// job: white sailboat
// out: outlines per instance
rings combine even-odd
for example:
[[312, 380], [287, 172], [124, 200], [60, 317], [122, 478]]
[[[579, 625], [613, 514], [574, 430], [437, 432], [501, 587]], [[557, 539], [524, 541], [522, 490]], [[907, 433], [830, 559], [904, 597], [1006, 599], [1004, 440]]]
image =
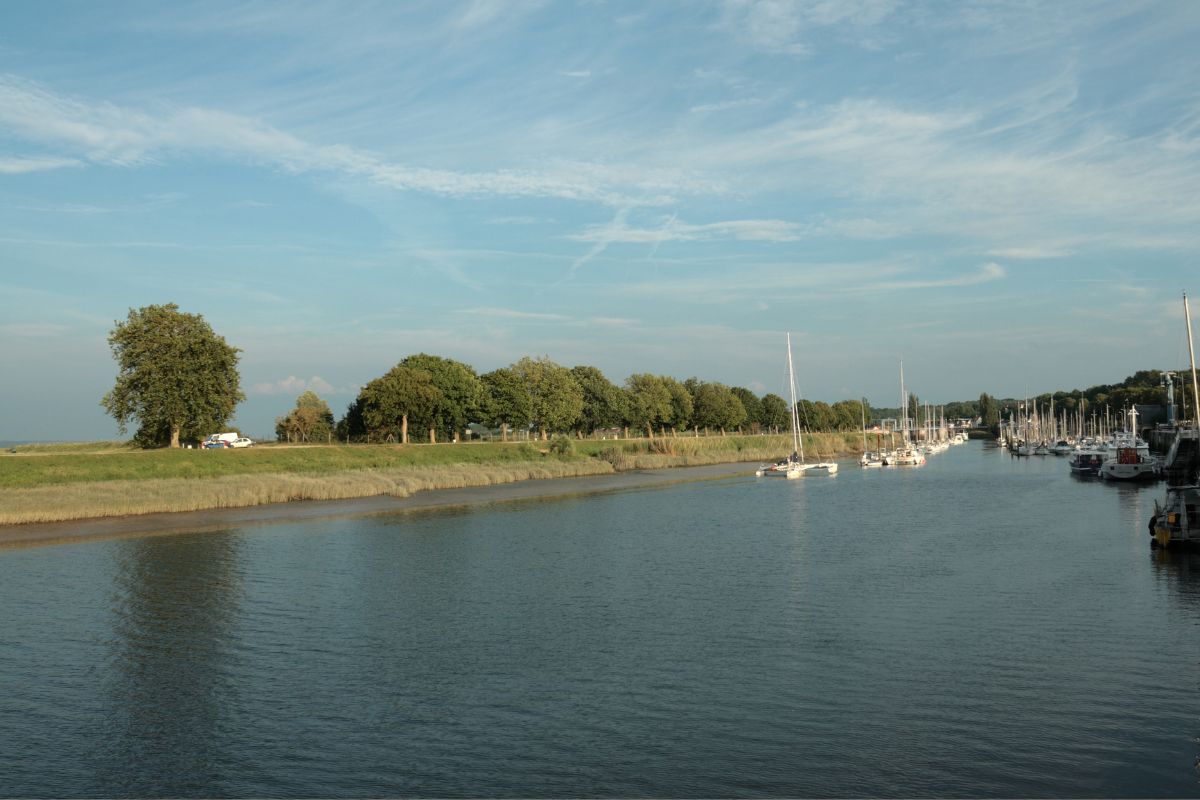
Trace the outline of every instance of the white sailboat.
[[805, 461], [802, 438], [800, 434], [799, 418], [797, 405], [796, 388], [789, 331], [787, 335], [787, 343], [791, 422], [794, 450], [788, 458], [774, 464], [761, 466], [756, 472], [757, 476], [794, 478], [835, 474], [838, 468], [837, 462], [818, 462], [810, 465]]
[[867, 448], [866, 429], [865, 400], [860, 400], [862, 411], [863, 454], [860, 458], [860, 466], [864, 468], [872, 468], [881, 467], [885, 464], [881, 453], [877, 451], [869, 451]]
[[926, 460], [925, 455], [911, 442], [908, 425], [908, 396], [904, 387], [904, 381], [903, 362], [900, 362], [900, 379], [902, 444], [900, 448], [892, 451], [886, 461], [886, 466], [919, 466], [925, 464]]

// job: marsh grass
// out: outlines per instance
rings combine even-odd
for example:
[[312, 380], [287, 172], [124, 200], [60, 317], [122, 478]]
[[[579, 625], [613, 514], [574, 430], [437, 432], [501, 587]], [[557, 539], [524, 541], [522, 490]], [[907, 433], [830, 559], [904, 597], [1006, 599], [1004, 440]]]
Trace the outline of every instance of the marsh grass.
[[[137, 450], [120, 443], [31, 446], [0, 455], [0, 524], [59, 521], [96, 517], [240, 507], [300, 500], [334, 500], [383, 495], [406, 496], [417, 491], [491, 485], [531, 479], [594, 475], [622, 471], [778, 459], [791, 451], [791, 436], [686, 436], [623, 440], [567, 440], [552, 448], [549, 443], [468, 443], [452, 445], [259, 446], [242, 450]], [[805, 434], [805, 450], [810, 457], [831, 457], [861, 451], [859, 434]]]
[[493, 485], [526, 480], [608, 474], [614, 471], [608, 463], [592, 459], [569, 461], [546, 459], [536, 462], [485, 466], [461, 464], [375, 470], [371, 469], [320, 475], [286, 474], [228, 475], [199, 481], [182, 478], [164, 478], [134, 481], [98, 481], [0, 490], [0, 524], [64, 521], [95, 517], [232, 508], [302, 500], [333, 500], [385, 495], [405, 497], [419, 491]]

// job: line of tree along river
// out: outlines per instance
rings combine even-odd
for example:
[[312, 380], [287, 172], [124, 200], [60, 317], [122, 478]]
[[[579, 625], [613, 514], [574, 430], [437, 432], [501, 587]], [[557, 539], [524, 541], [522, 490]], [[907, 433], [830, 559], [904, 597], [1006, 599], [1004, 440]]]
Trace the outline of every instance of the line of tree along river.
[[[406, 357], [385, 374], [367, 383], [337, 423], [327, 403], [310, 391], [300, 396], [294, 409], [277, 420], [276, 435], [286, 441], [409, 441], [411, 435], [432, 442], [460, 439], [473, 424], [507, 437], [510, 431], [532, 432], [543, 439], [556, 432], [583, 436], [614, 429], [643, 432], [648, 436], [689, 430], [758, 432], [786, 430], [790, 417], [787, 402], [777, 394], [758, 395], [746, 388], [692, 378], [685, 380], [645, 373], [632, 374], [618, 387], [593, 366], [564, 367], [545, 357], [524, 357], [509, 366], [480, 375], [470, 365], [451, 359], [422, 353]], [[123, 430], [131, 420], [140, 423], [134, 440], [144, 445], [179, 444], [182, 439], [198, 439], [225, 427], [243, 396], [237, 365], [241, 351], [216, 334], [200, 315], [182, 313], [175, 303], [134, 309], [110, 331], [109, 343], [119, 368], [115, 386], [100, 402]], [[1141, 371], [1117, 386], [1094, 387], [1085, 392], [1055, 393], [1056, 407], [1069, 409], [1085, 399], [1093, 409], [1129, 401], [1154, 402], [1163, 397], [1161, 372]], [[865, 416], [899, 417], [898, 409], [870, 409], [862, 399], [831, 403], [802, 400], [797, 405], [802, 426], [815, 431], [857, 431]], [[945, 418], [980, 418], [992, 425], [1011, 400], [998, 401], [984, 394], [978, 402], [952, 402], [941, 409]], [[922, 422], [925, 416], [919, 399], [912, 395], [909, 418]]]
[[[514, 431], [528, 431], [544, 439], [555, 433], [588, 436], [607, 430], [634, 431], [651, 437], [691, 430], [757, 432], [786, 430], [790, 421], [787, 401], [773, 392], [760, 396], [746, 388], [692, 378], [682, 381], [666, 376], [643, 373], [631, 375], [621, 387], [612, 382], [595, 366], [562, 367], [547, 357], [525, 357], [510, 365], [481, 375], [464, 362], [424, 353], [408, 356], [382, 376], [366, 384], [336, 424], [329, 406], [313, 392], [304, 392], [288, 415], [277, 419], [276, 434], [284, 441], [408, 441], [414, 438], [435, 442], [461, 438], [472, 424], [498, 432], [502, 439]], [[811, 430], [856, 430], [862, 425], [863, 405], [858, 399], [832, 403], [803, 400], [797, 402], [802, 422]]]

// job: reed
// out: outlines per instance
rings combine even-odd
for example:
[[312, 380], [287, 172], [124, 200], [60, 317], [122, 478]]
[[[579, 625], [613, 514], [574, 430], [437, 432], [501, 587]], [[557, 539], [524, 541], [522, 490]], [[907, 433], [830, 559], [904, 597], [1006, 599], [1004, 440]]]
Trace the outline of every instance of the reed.
[[489, 466], [465, 465], [441, 465], [402, 469], [367, 470], [319, 475], [285, 474], [263, 474], [247, 476], [223, 476], [200, 481], [181, 478], [87, 482], [33, 487], [0, 489], [0, 524], [67, 521], [87, 518], [242, 507], [302, 500], [332, 500], [384, 495], [404, 497], [420, 491], [493, 485], [528, 480], [608, 474], [613, 471], [609, 463], [593, 459], [567, 461], [546, 459], [540, 461]]
[[[765, 436], [678, 436], [625, 440], [561, 440], [553, 448], [549, 442], [505, 443], [471, 443], [435, 446], [343, 445], [321, 446], [268, 446], [236, 451], [134, 450], [119, 443], [64, 445], [26, 449], [0, 455], [0, 524], [63, 521], [97, 517], [241, 507], [301, 500], [332, 500], [384, 495], [403, 497], [422, 490], [483, 486], [532, 479], [606, 474], [618, 471], [774, 460], [789, 453], [793, 444], [790, 435]], [[805, 434], [804, 444], [809, 457], [829, 458], [861, 451], [858, 434]]]

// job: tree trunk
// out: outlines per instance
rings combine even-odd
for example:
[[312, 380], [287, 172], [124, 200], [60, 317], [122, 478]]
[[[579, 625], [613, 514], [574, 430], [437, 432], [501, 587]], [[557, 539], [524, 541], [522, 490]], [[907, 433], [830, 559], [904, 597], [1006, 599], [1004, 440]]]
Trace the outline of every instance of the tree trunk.
[[501, 432], [502, 442], [508, 442], [507, 434], [508, 428], [507, 423], [502, 423], [500, 427], [501, 427]]
[[171, 426], [171, 434], [170, 447], [174, 448], [178, 448], [181, 446], [180, 439], [180, 434], [181, 426], [173, 423]]
[[401, 438], [402, 444], [408, 444], [408, 418], [406, 414], [402, 415]]
[[429, 430], [429, 440], [430, 444], [436, 444], [436, 427], [432, 426]]

